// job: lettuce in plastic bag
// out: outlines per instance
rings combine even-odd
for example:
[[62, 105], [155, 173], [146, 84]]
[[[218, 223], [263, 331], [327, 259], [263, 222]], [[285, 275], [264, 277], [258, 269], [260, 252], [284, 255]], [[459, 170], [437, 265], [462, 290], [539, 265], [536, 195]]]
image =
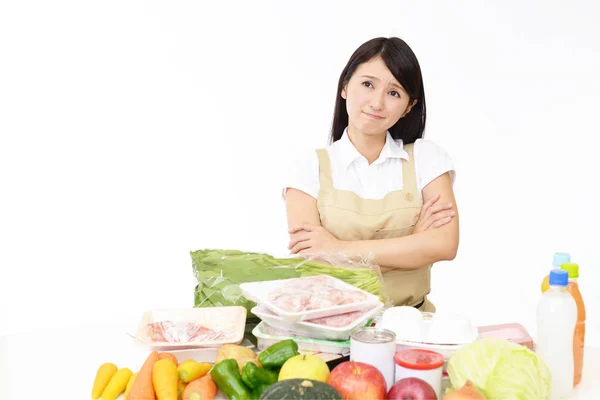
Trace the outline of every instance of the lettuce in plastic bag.
[[546, 399], [549, 393], [551, 380], [550, 371], [542, 360], [533, 352], [524, 346], [504, 340], [492, 338], [485, 338], [476, 341], [458, 350], [450, 359], [447, 369], [453, 388], [461, 388], [469, 379], [485, 395], [488, 400], [517, 400]]

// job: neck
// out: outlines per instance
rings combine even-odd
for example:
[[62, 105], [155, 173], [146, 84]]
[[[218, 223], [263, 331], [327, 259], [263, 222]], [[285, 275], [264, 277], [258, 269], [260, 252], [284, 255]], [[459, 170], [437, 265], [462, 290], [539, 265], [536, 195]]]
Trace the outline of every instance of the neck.
[[349, 139], [359, 153], [365, 157], [368, 161], [369, 165], [373, 163], [379, 156], [385, 144], [386, 138], [386, 133], [378, 135], [367, 135], [359, 131], [350, 125], [347, 132]]

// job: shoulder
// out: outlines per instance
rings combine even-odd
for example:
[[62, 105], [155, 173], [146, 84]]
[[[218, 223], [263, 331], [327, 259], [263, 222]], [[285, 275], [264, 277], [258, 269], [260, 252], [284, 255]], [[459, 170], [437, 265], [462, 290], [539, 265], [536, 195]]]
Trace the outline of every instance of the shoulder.
[[299, 149], [292, 154], [287, 165], [283, 183], [282, 194], [285, 200], [285, 193], [288, 188], [293, 188], [304, 192], [317, 199], [319, 188], [319, 162], [316, 149]]
[[433, 141], [425, 139], [418, 139], [414, 144], [413, 153], [419, 188], [421, 190], [437, 177], [449, 171], [453, 184], [455, 179], [455, 168], [453, 160], [445, 149]]

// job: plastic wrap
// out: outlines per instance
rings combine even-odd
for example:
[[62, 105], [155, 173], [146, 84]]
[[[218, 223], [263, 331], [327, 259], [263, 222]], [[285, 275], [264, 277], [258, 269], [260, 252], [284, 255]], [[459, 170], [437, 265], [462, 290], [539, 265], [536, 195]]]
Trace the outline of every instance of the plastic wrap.
[[350, 340], [340, 341], [335, 341], [309, 338], [301, 336], [297, 336], [293, 333], [277, 330], [261, 321], [252, 331], [257, 340], [257, 350], [261, 351], [275, 343], [288, 339], [292, 339], [296, 342], [301, 353], [312, 351], [323, 353], [337, 354], [346, 356], [350, 354]]
[[244, 307], [232, 306], [218, 309], [200, 308], [146, 311], [143, 315], [137, 329], [134, 339], [138, 344], [155, 348], [178, 348], [215, 347], [231, 343], [240, 343], [243, 339], [247, 313]]
[[349, 339], [352, 331], [357, 328], [362, 326], [371, 325], [373, 318], [382, 308], [384, 304], [380, 303], [378, 305], [370, 309], [336, 315], [334, 316], [296, 322], [290, 322], [273, 313], [263, 305], [256, 306], [252, 311], [256, 315], [269, 326], [278, 330], [292, 333], [303, 337], [336, 341], [343, 341]]
[[379, 297], [384, 304], [389, 305], [389, 301], [383, 289], [383, 280], [379, 266], [373, 262], [370, 256], [361, 258], [349, 257], [340, 253], [322, 253], [311, 255], [278, 258], [265, 253], [253, 253], [234, 250], [214, 250], [208, 249], [191, 252], [193, 271], [197, 281], [194, 296], [194, 303], [195, 307], [243, 306], [248, 312], [248, 318], [254, 318], [250, 311], [257, 304], [242, 295], [239, 285], [245, 283], [276, 280], [321, 275], [328, 275], [358, 288]]
[[341, 280], [328, 275], [319, 275], [279, 280], [245, 283], [239, 284], [243, 295], [247, 299], [263, 305], [284, 319], [291, 322], [332, 316], [373, 307], [380, 302], [378, 297], [370, 293], [357, 288]]

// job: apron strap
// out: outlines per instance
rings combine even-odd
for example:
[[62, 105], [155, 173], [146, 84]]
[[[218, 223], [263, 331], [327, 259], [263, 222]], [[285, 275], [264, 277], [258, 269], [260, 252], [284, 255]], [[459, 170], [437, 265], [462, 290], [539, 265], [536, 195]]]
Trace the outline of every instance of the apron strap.
[[407, 152], [409, 159], [407, 160], [402, 160], [403, 176], [403, 192], [413, 193], [418, 199], [420, 195], [417, 185], [415, 164], [413, 148], [414, 150], [414, 143], [412, 143], [407, 145], [403, 146], [404, 150]]
[[319, 168], [320, 186], [320, 190], [325, 191], [329, 191], [333, 190], [333, 185], [331, 168], [329, 155], [327, 149], [317, 149], [316, 151], [318, 156], [319, 164]]

